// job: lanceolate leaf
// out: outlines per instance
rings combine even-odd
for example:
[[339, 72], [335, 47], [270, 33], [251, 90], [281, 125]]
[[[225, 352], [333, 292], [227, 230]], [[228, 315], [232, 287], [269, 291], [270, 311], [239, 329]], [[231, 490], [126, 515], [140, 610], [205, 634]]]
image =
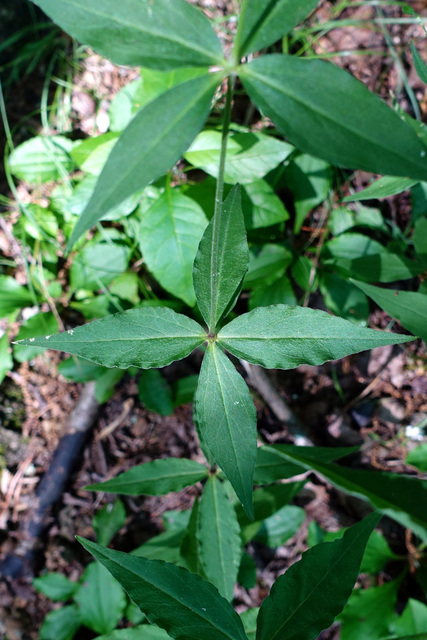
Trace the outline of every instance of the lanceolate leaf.
[[201, 241], [194, 263], [193, 274], [194, 285], [198, 306], [210, 330], [214, 331], [218, 321], [230, 305], [240, 290], [243, 279], [248, 267], [249, 255], [245, 227], [241, 205], [240, 187], [236, 185], [229, 194], [218, 214], [213, 217], [206, 230]]
[[70, 248], [83, 233], [102, 218], [107, 212], [133, 193], [142, 189], [170, 169], [186, 149], [202, 127], [210, 108], [211, 100], [215, 89], [221, 78], [221, 74], [211, 74], [196, 78], [172, 88], [159, 96], [138, 112], [122, 134], [112, 151], [99, 178], [93, 196], [77, 222], [67, 247]]
[[201, 562], [207, 579], [218, 588], [221, 595], [229, 601], [233, 599], [234, 585], [237, 579], [241, 556], [241, 548], [240, 529], [237, 519], [236, 512], [221, 482], [216, 476], [211, 476], [206, 483], [200, 502], [199, 519], [199, 524], [197, 536], [200, 549]]
[[120, 583], [135, 603], [146, 615], [149, 621], [166, 630], [169, 635], [178, 640], [247, 640], [240, 618], [227, 601], [220, 595], [215, 587], [187, 570], [165, 562], [140, 558], [99, 546], [92, 542], [78, 538], [82, 545], [102, 563]]
[[403, 291], [390, 289], [386, 289], [357, 281], [353, 281], [355, 285], [371, 298], [383, 309], [390, 315], [395, 318], [408, 330], [427, 341], [427, 325], [426, 321], [427, 313], [427, 295], [420, 293]]
[[342, 202], [350, 202], [364, 200], [386, 198], [400, 193], [409, 189], [415, 185], [418, 181], [407, 178], [399, 178], [387, 176], [384, 176], [377, 180], [361, 191], [344, 198]]
[[252, 481], [256, 457], [256, 411], [247, 386], [228, 358], [215, 343], [210, 343], [203, 361], [195, 398], [195, 406], [201, 432], [209, 450], [230, 481], [247, 514], [252, 518]]
[[165, 366], [173, 361], [184, 358], [204, 342], [206, 336], [201, 326], [184, 315], [178, 314], [169, 308], [147, 307], [130, 310], [105, 317], [80, 327], [50, 336], [30, 338], [16, 343], [37, 347], [41, 346], [68, 352], [107, 367], [127, 368], [132, 365], [145, 369]]
[[425, 507], [427, 499], [427, 481], [413, 477], [397, 474], [348, 468], [328, 461], [322, 454], [322, 449], [315, 447], [298, 447], [290, 445], [275, 445], [268, 446], [268, 450], [275, 450], [289, 460], [309, 470], [313, 470], [323, 475], [329, 482], [348, 493], [367, 499], [373, 506], [407, 527], [411, 528], [421, 537], [427, 541], [427, 515]]
[[334, 165], [351, 168], [358, 168], [387, 175], [405, 176], [418, 180], [427, 180], [427, 148], [418, 137], [412, 128], [361, 83], [346, 72], [324, 61], [304, 59], [277, 54], [258, 58], [240, 68], [240, 75], [245, 88], [252, 99], [265, 115], [270, 118], [293, 144], [303, 151], [323, 158]]
[[88, 490], [109, 492], [127, 495], [161, 495], [174, 491], [178, 491], [207, 477], [208, 471], [205, 466], [195, 461], [187, 459], [167, 458], [138, 465], [114, 478], [105, 482], [94, 484], [87, 487]]
[[321, 543], [304, 553], [300, 561], [291, 566], [284, 575], [280, 576], [272, 588], [270, 594], [264, 601], [259, 613], [257, 627], [257, 640], [314, 640], [322, 630], [330, 626], [347, 601], [357, 578], [364, 550], [372, 530], [379, 521], [378, 515], [374, 513], [349, 529], [340, 540], [328, 543]]
[[319, 0], [265, 0], [249, 0], [247, 11], [243, 19], [243, 24], [239, 26], [242, 30], [239, 58], [250, 53], [267, 47], [273, 44], [297, 25], [318, 5]]
[[177, 190], [168, 188], [142, 216], [142, 220], [139, 229], [139, 244], [148, 268], [164, 289], [186, 302], [190, 306], [194, 306], [196, 300], [193, 287], [192, 276], [193, 263], [200, 240], [207, 224], [207, 220], [201, 207], [192, 199], [182, 194]]
[[207, 18], [198, 10], [183, 0], [158, 0], [154, 2], [133, 0], [123, 0], [119, 2], [115, 0], [78, 0], [33, 0], [53, 21], [75, 38], [119, 65], [140, 66], [166, 70], [180, 67], [220, 65], [223, 57], [220, 44]]
[[427, 66], [426, 64], [418, 52], [412, 40], [410, 44], [413, 57], [414, 65], [418, 75], [424, 84], [427, 84]]
[[353, 353], [389, 344], [396, 344], [411, 340], [411, 337], [363, 328], [353, 323], [318, 310], [300, 307], [290, 307], [286, 305], [275, 305], [256, 309], [237, 318], [221, 329], [218, 335], [218, 340], [222, 346], [238, 357], [267, 368], [291, 369], [302, 364], [317, 365], [329, 360], [337, 359]]

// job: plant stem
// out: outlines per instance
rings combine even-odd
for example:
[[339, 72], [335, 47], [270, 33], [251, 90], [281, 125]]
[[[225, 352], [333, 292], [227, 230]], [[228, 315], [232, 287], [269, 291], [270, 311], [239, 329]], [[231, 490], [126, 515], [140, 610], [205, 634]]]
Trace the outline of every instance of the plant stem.
[[236, 34], [234, 39], [234, 43], [232, 52], [231, 57], [235, 66], [237, 66], [240, 62], [240, 54], [242, 33], [243, 27], [248, 6], [250, 0], [242, 0], [241, 8], [239, 16]]
[[[222, 210], [224, 189], [225, 164], [226, 160], [228, 136], [231, 119], [231, 109], [235, 80], [235, 76], [229, 76], [227, 80], [227, 87], [226, 100], [224, 112], [219, 164], [218, 177], [216, 187], [214, 212], [212, 236], [211, 271], [211, 279], [213, 282], [212, 291], [217, 291], [217, 281], [219, 277], [218, 256], [220, 238]], [[216, 327], [216, 296], [212, 296], [208, 331], [214, 335]]]

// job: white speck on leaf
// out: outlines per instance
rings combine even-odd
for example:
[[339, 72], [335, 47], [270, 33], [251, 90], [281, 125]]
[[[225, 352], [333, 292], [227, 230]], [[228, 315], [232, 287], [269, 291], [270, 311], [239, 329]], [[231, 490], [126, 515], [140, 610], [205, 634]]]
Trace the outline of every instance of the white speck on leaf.
[[201, 610], [205, 612], [206, 612], [206, 608], [202, 607]]
[[420, 153], [420, 155], [421, 157], [425, 157], [426, 153], [423, 149]]
[[29, 338], [31, 339], [28, 341], [33, 342], [35, 341], [35, 338]]
[[47, 337], [46, 335], [46, 340], [47, 340], [51, 337], [49, 334]]
[[75, 331], [71, 329], [70, 331], [69, 329], [67, 333], [72, 336], [74, 332]]

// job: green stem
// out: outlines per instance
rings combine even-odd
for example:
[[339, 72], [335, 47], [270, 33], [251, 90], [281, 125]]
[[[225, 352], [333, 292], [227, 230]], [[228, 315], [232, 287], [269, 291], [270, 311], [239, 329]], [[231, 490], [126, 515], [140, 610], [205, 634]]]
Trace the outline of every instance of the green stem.
[[240, 55], [242, 34], [245, 18], [249, 2], [249, 0], [242, 0], [241, 8], [238, 20], [238, 24], [236, 34], [234, 39], [234, 43], [232, 52], [231, 57], [235, 66], [239, 65], [241, 56]]
[[[231, 118], [231, 109], [235, 80], [235, 76], [229, 76], [227, 80], [227, 90], [223, 121], [222, 135], [220, 153], [218, 176], [216, 187], [214, 213], [212, 235], [211, 272], [212, 286], [211, 291], [217, 291], [217, 281], [219, 277], [218, 268], [218, 256], [220, 239], [222, 210], [224, 190], [224, 182], [228, 135]], [[215, 311], [217, 302], [215, 296], [212, 296], [209, 326], [209, 333], [214, 334], [216, 327]]]

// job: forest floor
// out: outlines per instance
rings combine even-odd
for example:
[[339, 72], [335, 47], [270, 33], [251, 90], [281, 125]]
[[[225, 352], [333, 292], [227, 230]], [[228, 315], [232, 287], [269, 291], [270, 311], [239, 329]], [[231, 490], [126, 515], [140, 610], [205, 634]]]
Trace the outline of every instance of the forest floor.
[[[317, 367], [303, 367], [291, 372], [269, 372], [271, 384], [300, 420], [305, 438], [318, 445], [337, 446], [360, 444], [363, 450], [356, 463], [370, 468], [415, 473], [403, 463], [408, 449], [421, 441], [411, 439], [411, 428], [427, 416], [426, 344], [416, 340], [408, 346], [385, 347]], [[83, 490], [85, 486], [113, 476], [145, 461], [172, 456], [201, 458], [190, 405], [179, 406], [171, 416], [162, 417], [145, 409], [139, 401], [136, 379], [126, 374], [109, 401], [99, 406], [93, 428], [82, 456], [49, 518], [39, 550], [37, 571], [58, 571], [77, 581], [88, 559], [73, 536], [93, 536], [92, 519], [97, 509], [113, 497]], [[19, 546], [22, 527], [41, 477], [45, 474], [72, 410], [82, 391], [82, 386], [68, 382], [57, 373], [57, 365], [64, 356], [52, 351], [16, 367], [0, 387], [0, 451], [7, 446], [0, 490], [0, 563]], [[349, 525], [363, 513], [363, 502], [344, 496], [313, 474], [295, 502], [306, 509], [306, 523], [285, 546], [274, 550], [258, 544], [252, 549], [258, 567], [257, 585], [252, 589], [236, 588], [234, 604], [239, 611], [260, 604], [277, 576], [298, 559], [306, 547], [307, 525], [312, 519], [328, 531]], [[333, 59], [386, 99], [393, 96], [406, 111], [412, 109], [380, 29], [340, 27], [324, 35], [313, 45], [318, 52], [348, 52]], [[136, 76], [136, 71], [116, 66], [89, 51], [73, 72], [69, 124], [81, 137], [105, 132], [108, 122], [108, 105], [119, 89]], [[8, 640], [35, 640], [44, 617], [56, 605], [33, 589], [30, 575], [0, 581], [0, 639], [4, 633]], [[162, 514], [167, 511], [188, 509], [201, 488], [196, 485], [179, 493], [158, 497], [123, 497], [128, 516], [114, 543], [116, 547], [129, 551], [162, 530]], [[17, 144], [40, 126], [38, 115], [28, 115], [39, 110], [47, 62], [29, 75], [22, 76], [6, 91], [6, 108]], [[259, 432], [266, 443], [295, 443], [295, 437], [254, 386], [253, 393], [258, 415]], [[420, 43], [425, 36], [420, 25], [391, 25], [388, 29], [396, 50], [409, 52], [409, 40]], [[404, 228], [410, 213], [410, 198], [405, 194], [376, 203], [384, 214]], [[7, 210], [0, 231], [0, 252], [9, 259], [19, 260], [20, 248], [9, 233], [17, 211]], [[427, 92], [411, 66], [410, 55], [403, 55], [406, 73], [427, 120]], [[386, 536], [395, 552], [411, 555], [411, 543], [401, 528], [390, 526]], [[360, 5], [343, 11], [338, 18], [373, 18], [374, 7]], [[384, 329], [391, 319], [382, 311], [373, 309], [369, 325]], [[200, 3], [216, 16], [223, 14], [230, 3], [208, 0]], [[333, 3], [322, 1], [316, 20], [327, 21], [333, 9]], [[28, 184], [18, 184], [19, 197], [25, 202], [32, 198]], [[368, 179], [361, 171], [355, 175], [353, 186], [359, 190]], [[198, 357], [188, 360], [185, 373], [198, 373]], [[172, 380], [183, 374], [174, 365], [163, 373]], [[412, 3], [419, 14], [427, 16], [425, 2]], [[321, 635], [326, 640], [339, 637], [336, 627]], [[397, 6], [383, 10], [391, 17], [400, 14]], [[81, 630], [77, 637], [82, 640], [95, 635]], [[0, 182], [0, 193], [9, 195], [7, 183]], [[349, 53], [362, 50], [375, 51], [371, 56]]]

